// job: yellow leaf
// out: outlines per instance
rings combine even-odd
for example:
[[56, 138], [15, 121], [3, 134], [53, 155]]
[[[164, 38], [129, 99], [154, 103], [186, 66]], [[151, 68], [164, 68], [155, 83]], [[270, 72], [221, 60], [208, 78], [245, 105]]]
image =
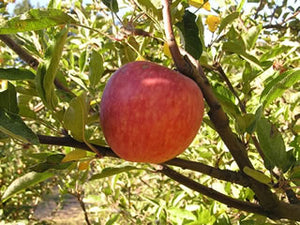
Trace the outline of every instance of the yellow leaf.
[[203, 7], [205, 10], [210, 11], [211, 10], [211, 6], [209, 2], [207, 1], [203, 6]]
[[86, 170], [90, 167], [89, 166], [91, 160], [84, 160], [86, 161], [79, 162], [78, 169], [78, 170], [82, 170], [80, 171], [85, 170]]
[[87, 156], [87, 152], [83, 150], [78, 149], [74, 149], [76, 150], [70, 152], [66, 155], [65, 156], [62, 161], [63, 162], [76, 161], [83, 158]]
[[169, 47], [167, 43], [168, 42], [164, 42], [163, 51], [165, 55], [166, 56], [170, 58], [172, 58], [170, 50], [169, 51]]
[[147, 61], [143, 56], [139, 55], [136, 59], [136, 61]]
[[205, 2], [202, 0], [189, 0], [189, 4], [197, 8], [203, 8], [209, 11], [211, 10], [211, 7], [209, 2], [208, 1], [203, 4]]
[[211, 32], [215, 32], [218, 27], [218, 25], [219, 25], [221, 21], [219, 16], [212, 15], [208, 15], [206, 21], [207, 26], [208, 24], [208, 28]]
[[0, 91], [3, 91], [7, 89], [8, 84], [7, 80], [0, 80]]

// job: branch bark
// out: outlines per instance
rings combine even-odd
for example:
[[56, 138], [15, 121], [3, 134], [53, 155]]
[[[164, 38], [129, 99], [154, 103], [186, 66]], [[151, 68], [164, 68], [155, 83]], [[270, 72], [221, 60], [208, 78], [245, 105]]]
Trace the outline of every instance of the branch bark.
[[191, 179], [182, 175], [166, 166], [164, 166], [162, 170], [158, 171], [165, 175], [178, 182], [188, 187], [193, 190], [198, 192], [204, 195], [220, 202], [227, 205], [227, 206], [239, 209], [245, 211], [262, 215], [270, 217], [271, 215], [260, 206], [259, 205], [248, 202], [243, 201], [232, 198], [214, 190], [203, 185], [198, 183]]
[[[223, 170], [209, 166], [199, 162], [195, 162], [178, 158], [173, 159], [168, 161], [162, 164], [165, 165], [169, 165], [176, 166], [181, 168], [199, 172], [221, 180], [241, 185], [245, 187], [249, 186], [249, 182], [248, 178], [243, 176], [241, 173], [228, 170]], [[84, 142], [80, 142], [76, 140], [69, 136], [57, 137], [54, 136], [38, 135], [39, 140], [41, 144], [55, 145], [60, 146], [65, 146], [83, 149], [88, 151], [93, 152]], [[111, 148], [97, 145], [92, 146], [98, 151], [98, 155], [113, 157], [119, 157], [113, 152]]]
[[0, 40], [1, 40], [10, 48], [16, 53], [18, 54], [20, 58], [26, 62], [29, 66], [36, 70], [37, 70], [39, 63], [39, 61], [31, 55], [23, 48], [19, 45], [12, 39], [7, 35], [0, 35]]
[[[165, 165], [171, 165], [180, 167], [184, 169], [188, 169], [206, 174], [221, 180], [239, 184], [245, 186], [251, 185], [252, 181], [241, 173], [227, 170], [222, 170], [215, 168], [196, 162], [175, 158], [164, 163], [163, 168], [160, 172], [180, 183], [196, 191], [232, 207], [249, 212], [257, 213], [275, 219], [285, 218], [295, 220], [300, 220], [300, 205], [293, 205], [282, 202], [274, 206], [274, 210], [271, 211], [267, 210], [261, 206], [255, 204], [234, 199], [196, 182], [178, 173], [171, 169]], [[39, 141], [42, 144], [73, 147], [82, 149], [93, 152], [85, 143], [77, 141], [70, 136], [56, 137], [52, 136], [38, 135]], [[112, 148], [96, 145], [92, 146], [98, 151], [98, 155], [119, 158], [111, 149]]]
[[[38, 69], [39, 61], [34, 57], [27, 51], [13, 40], [10, 36], [6, 35], [0, 35], [0, 40], [2, 41], [11, 49], [25, 62], [32, 68], [35, 70], [37, 70]], [[62, 91], [68, 92], [74, 95], [71, 90], [66, 87], [56, 78], [55, 77], [54, 83], [57, 89], [64, 90]]]
[[[214, 94], [201, 66], [198, 61], [194, 59], [188, 54], [184, 57], [179, 54], [180, 52], [176, 43], [172, 27], [170, 11], [170, 2], [167, 0], [163, 0], [163, 13], [166, 36], [168, 41], [169, 47], [176, 66], [181, 73], [192, 78], [197, 84], [202, 91], [204, 97], [210, 109], [209, 114], [210, 119], [214, 125], [219, 135], [229, 150], [242, 172], [244, 167], [248, 167], [253, 168], [253, 167], [247, 155], [245, 146], [235, 133], [234, 134], [229, 126], [229, 120], [228, 118]], [[250, 187], [255, 193], [262, 207], [266, 210], [271, 212], [279, 203], [277, 196], [270, 191], [269, 187], [249, 177], [250, 181]]]
[[174, 158], [174, 159], [168, 161], [162, 164], [165, 165], [170, 165], [179, 167], [185, 169], [187, 169], [205, 174], [217, 179], [233, 183], [238, 184], [242, 186], [247, 187], [250, 185], [249, 179], [242, 174], [242, 173], [229, 170], [223, 170], [218, 168], [212, 167], [202, 163], [178, 158]]

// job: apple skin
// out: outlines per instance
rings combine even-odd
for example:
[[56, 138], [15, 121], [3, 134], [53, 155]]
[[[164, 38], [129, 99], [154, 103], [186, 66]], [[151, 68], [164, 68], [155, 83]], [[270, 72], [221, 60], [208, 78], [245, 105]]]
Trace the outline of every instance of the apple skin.
[[192, 142], [198, 131], [202, 121], [204, 110], [204, 105], [202, 93], [194, 81], [187, 77], [177, 72], [151, 62], [143, 61], [137, 61], [126, 64], [116, 71], [108, 81], [104, 90], [100, 105], [100, 121], [103, 133], [108, 144], [119, 157], [126, 160], [136, 162], [157, 163], [161, 163], [171, 159], [183, 152]]

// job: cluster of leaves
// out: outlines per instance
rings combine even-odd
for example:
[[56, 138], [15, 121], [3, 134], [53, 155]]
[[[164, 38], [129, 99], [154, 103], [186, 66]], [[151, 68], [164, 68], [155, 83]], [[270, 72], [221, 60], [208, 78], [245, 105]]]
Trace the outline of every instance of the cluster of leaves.
[[[135, 0], [133, 5], [119, 1], [105, 1], [82, 5], [82, 1], [76, 1], [72, 7], [68, 1], [50, 1], [47, 9], [32, 9], [25, 13], [10, 18], [1, 10], [0, 36], [2, 41], [0, 78], [2, 90], [0, 94], [0, 128], [1, 196], [4, 208], [0, 215], [8, 219], [27, 218], [29, 210], [26, 215], [13, 215], [18, 209], [13, 206], [22, 198], [32, 204], [34, 199], [32, 192], [37, 195], [52, 185], [52, 181], [60, 185], [62, 192], [85, 190], [86, 202], [98, 208], [94, 219], [105, 216], [103, 221], [112, 224], [118, 220], [141, 224], [145, 221], [178, 224], [232, 224], [235, 211], [229, 212], [225, 206], [204, 197], [180, 185], [175, 187], [171, 181], [156, 174], [154, 165], [143, 165], [108, 159], [95, 160], [94, 144], [104, 146], [105, 142], [98, 123], [98, 107], [106, 81], [112, 73], [127, 62], [138, 60], [147, 60], [168, 66], [172, 65], [170, 55], [164, 51], [165, 40], [160, 0]], [[203, 7], [208, 2], [198, 1], [177, 1], [171, 4], [172, 17], [176, 35], [182, 48], [201, 63], [223, 108], [230, 118], [230, 125], [247, 147], [249, 156], [256, 169], [267, 174], [245, 167], [243, 172], [261, 182], [276, 188], [287, 185], [294, 190], [300, 179], [299, 102], [299, 44], [296, 40], [299, 35], [297, 24], [296, 10], [285, 2], [280, 7], [270, 3], [255, 7], [247, 14], [243, 1], [238, 5], [233, 1], [212, 8], [215, 16], [203, 16], [206, 12], [190, 6]], [[181, 157], [228, 169], [236, 169], [235, 163], [216, 133], [209, 119], [205, 116], [203, 128], [191, 147]], [[192, 178], [240, 199], [255, 200], [251, 190], [204, 176], [189, 174]], [[90, 152], [64, 147], [42, 146], [38, 134], [60, 137], [68, 135], [90, 147]], [[267, 219], [253, 215], [250, 220], [262, 223]], [[21, 46], [28, 54], [23, 55], [10, 45]], [[30, 187], [45, 180], [49, 182], [37, 189]], [[211, 41], [207, 43], [209, 32], [214, 32]], [[265, 13], [267, 8], [272, 11], [272, 17]], [[241, 222], [248, 219], [243, 215], [238, 218]], [[92, 159], [92, 167], [87, 170]]]

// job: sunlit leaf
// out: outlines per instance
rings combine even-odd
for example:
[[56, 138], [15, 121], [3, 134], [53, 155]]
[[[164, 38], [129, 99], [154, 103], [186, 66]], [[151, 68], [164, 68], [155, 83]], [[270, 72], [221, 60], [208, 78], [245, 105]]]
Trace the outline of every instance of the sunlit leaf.
[[164, 42], [163, 49], [163, 51], [166, 57], [167, 56], [168, 58], [172, 58], [172, 56], [168, 45], [167, 42]]
[[231, 24], [235, 19], [239, 17], [240, 13], [238, 12], [234, 12], [230, 14], [223, 19], [222, 20], [220, 24], [219, 30], [219, 34], [220, 33], [225, 29], [227, 25]]
[[30, 172], [18, 178], [11, 183], [5, 191], [2, 197], [2, 200], [3, 202], [7, 200], [13, 196], [14, 195], [24, 190], [29, 187], [39, 183], [46, 180], [51, 177], [55, 175], [54, 174], [49, 172], [40, 173], [34, 172]]
[[69, 24], [73, 24], [77, 22], [72, 18], [72, 17], [60, 10], [56, 9], [40, 10], [42, 9], [31, 9], [26, 13], [22, 15], [13, 18], [0, 24], [0, 34], [9, 34], [28, 31], [39, 30], [59, 25]]
[[290, 70], [278, 75], [278, 76], [270, 81], [266, 86], [261, 95], [261, 99], [260, 100], [264, 105], [265, 107], [269, 105], [272, 101], [281, 96], [284, 92], [286, 90], [300, 80], [300, 72], [299, 68], [294, 70]]
[[91, 59], [90, 57], [89, 72], [89, 78], [91, 86], [94, 87], [97, 85], [100, 80], [101, 77], [104, 71], [103, 63], [103, 59], [102, 57], [97, 51], [93, 50], [92, 49]]
[[76, 161], [81, 159], [87, 156], [87, 152], [83, 150], [77, 149], [76, 149], [72, 151], [65, 155], [65, 156], [62, 161], [63, 162]]
[[44, 74], [42, 83], [45, 94], [45, 100], [47, 104], [47, 105], [51, 107], [51, 109], [55, 109], [55, 108], [58, 103], [58, 99], [56, 94], [55, 91], [54, 81], [59, 67], [59, 63], [62, 55], [63, 48], [67, 38], [68, 30], [69, 29], [65, 28], [58, 34], [58, 36], [56, 40], [48, 67], [47, 67], [45, 75]]
[[160, 8], [161, 8], [161, 1], [153, 0], [134, 0], [134, 1], [153, 21], [157, 20], [161, 20], [162, 18], [162, 12]]
[[261, 24], [257, 26], [252, 26], [247, 32], [242, 34], [242, 36], [245, 41], [247, 48], [248, 49], [252, 49], [254, 46], [257, 40], [259, 35], [260, 35], [262, 28], [262, 24]]
[[87, 120], [88, 110], [89, 106], [89, 102], [87, 100], [86, 94], [84, 93], [79, 96], [72, 99], [69, 105], [69, 108], [65, 111], [63, 122], [65, 129], [69, 130], [74, 138], [77, 140], [82, 141], [84, 140], [84, 131]]

